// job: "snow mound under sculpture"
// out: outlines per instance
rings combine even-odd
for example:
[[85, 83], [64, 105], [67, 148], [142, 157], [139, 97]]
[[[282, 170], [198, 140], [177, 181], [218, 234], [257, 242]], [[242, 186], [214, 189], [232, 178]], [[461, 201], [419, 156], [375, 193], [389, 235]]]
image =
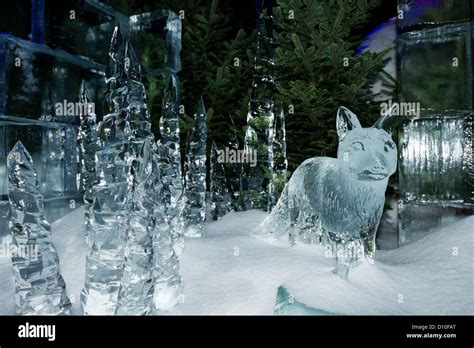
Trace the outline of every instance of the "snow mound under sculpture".
[[339, 139], [337, 158], [315, 157], [304, 161], [296, 170], [287, 184], [277, 204], [271, 213], [253, 233], [257, 236], [270, 241], [280, 240], [287, 235], [291, 246], [297, 242], [322, 244], [328, 249], [327, 256], [337, 258], [337, 268], [333, 272], [346, 279], [350, 267], [357, 265], [366, 257], [369, 262], [373, 262], [375, 246], [375, 235], [382, 215], [388, 178], [395, 172], [397, 163], [397, 148], [390, 135], [381, 126], [392, 110], [387, 111], [371, 128], [362, 128], [357, 116], [345, 107], [340, 107], [337, 114], [337, 132]]

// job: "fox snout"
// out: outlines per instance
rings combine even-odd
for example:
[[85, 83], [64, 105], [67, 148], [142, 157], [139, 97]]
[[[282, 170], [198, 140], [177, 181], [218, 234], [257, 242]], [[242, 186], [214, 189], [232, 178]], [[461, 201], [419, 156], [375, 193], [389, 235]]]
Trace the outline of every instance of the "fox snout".
[[389, 173], [388, 168], [382, 165], [375, 165], [361, 171], [359, 174], [359, 179], [364, 180], [380, 180], [384, 179], [389, 176]]

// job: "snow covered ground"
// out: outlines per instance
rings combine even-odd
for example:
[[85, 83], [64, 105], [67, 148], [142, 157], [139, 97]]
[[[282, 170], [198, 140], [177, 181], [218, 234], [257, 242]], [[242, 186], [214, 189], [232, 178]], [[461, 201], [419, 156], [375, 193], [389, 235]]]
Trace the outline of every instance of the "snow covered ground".
[[[343, 314], [419, 314], [474, 314], [474, 215], [459, 221], [431, 234], [420, 240], [395, 250], [377, 252], [375, 265], [364, 264], [351, 270], [347, 282], [332, 274], [335, 259], [325, 258], [324, 248], [318, 246], [298, 245], [292, 248], [282, 245], [272, 245], [248, 235], [266, 216], [265, 212], [249, 211], [228, 214], [217, 222], [207, 223], [208, 234], [200, 239], [186, 239], [186, 248], [181, 261], [181, 271], [185, 286], [185, 300], [169, 314], [273, 314], [277, 290], [280, 285], [284, 285], [297, 301], [324, 311]], [[61, 269], [67, 285], [68, 293], [74, 301], [74, 314], [81, 314], [79, 296], [83, 285], [86, 248], [83, 238], [82, 211], [80, 207], [53, 224], [53, 239], [61, 260]], [[13, 294], [14, 290], [10, 258], [0, 257], [0, 315], [14, 314]]]

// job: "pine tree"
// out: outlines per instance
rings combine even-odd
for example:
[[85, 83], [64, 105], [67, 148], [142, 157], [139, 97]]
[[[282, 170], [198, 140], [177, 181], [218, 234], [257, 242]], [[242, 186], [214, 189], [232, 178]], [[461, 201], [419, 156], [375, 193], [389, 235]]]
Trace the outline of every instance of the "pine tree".
[[278, 93], [277, 98], [286, 106], [288, 154], [290, 170], [294, 168], [307, 158], [315, 156], [328, 155], [334, 156], [337, 146], [337, 138], [335, 130], [335, 115], [338, 107], [342, 105], [348, 107], [358, 114], [363, 126], [368, 126], [378, 117], [379, 107], [370, 103], [373, 96], [369, 90], [371, 78], [381, 70], [385, 52], [356, 55], [355, 51], [361, 41], [357, 30], [368, 21], [369, 15], [379, 4], [380, 0], [340, 0], [336, 1], [302, 0], [278, 0], [274, 10], [275, 24], [275, 39], [277, 46], [275, 53], [277, 76], [276, 86]]
[[[128, 15], [151, 11], [160, 8], [170, 9], [177, 14], [183, 13], [182, 26], [182, 40], [181, 61], [182, 69], [178, 74], [180, 85], [181, 103], [184, 107], [184, 114], [180, 114], [180, 126], [182, 134], [187, 134], [192, 127], [194, 122], [193, 112], [202, 94], [207, 110], [207, 120], [209, 128], [209, 139], [214, 139], [219, 146], [225, 145], [229, 114], [234, 116], [239, 139], [243, 140], [250, 85], [252, 76], [254, 33], [247, 33], [242, 29], [236, 29], [241, 21], [232, 10], [232, 0], [159, 0], [152, 3], [145, 0], [104, 0], [104, 2]], [[145, 83], [148, 93], [148, 103], [152, 118], [156, 118], [155, 112], [160, 107], [152, 107], [153, 99], [158, 105], [162, 97], [160, 87], [155, 81], [149, 81]], [[181, 137], [181, 144], [184, 159], [185, 137]], [[155, 128], [155, 135], [160, 136]], [[141, 62], [145, 69], [147, 64]], [[153, 35], [148, 38], [153, 41]], [[149, 58], [153, 59], [151, 52]]]
[[218, 145], [224, 145], [226, 141], [227, 114], [243, 115], [235, 119], [239, 137], [243, 139], [243, 129], [245, 125], [245, 117], [252, 71], [253, 56], [252, 47], [254, 39], [253, 34], [247, 34], [242, 28], [235, 33], [232, 29], [233, 14], [230, 0], [161, 0], [162, 5], [178, 13], [184, 11], [181, 60], [182, 64], [182, 70], [179, 74], [181, 85], [181, 103], [184, 107], [185, 113], [181, 118], [181, 129], [185, 135], [192, 127], [194, 121], [193, 111], [202, 94], [207, 108], [207, 120], [209, 127], [209, 139], [214, 139]]

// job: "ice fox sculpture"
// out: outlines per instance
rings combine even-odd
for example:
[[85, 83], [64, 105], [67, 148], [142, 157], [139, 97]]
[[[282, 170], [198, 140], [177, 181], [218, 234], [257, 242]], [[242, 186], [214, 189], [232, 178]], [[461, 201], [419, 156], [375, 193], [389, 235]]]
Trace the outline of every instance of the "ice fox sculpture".
[[343, 278], [347, 276], [350, 267], [359, 264], [366, 257], [369, 262], [373, 262], [376, 231], [382, 215], [388, 178], [395, 172], [397, 163], [397, 149], [389, 134], [381, 128], [382, 124], [390, 114], [390, 110], [385, 114], [370, 128], [362, 128], [356, 115], [344, 107], [340, 107], [337, 113], [337, 132], [339, 139], [337, 158], [315, 157], [304, 161], [296, 170], [287, 184], [277, 204], [268, 217], [254, 232], [257, 236], [272, 240], [282, 239], [287, 236], [291, 245], [298, 242], [323, 244], [327, 249], [327, 254], [337, 259], [337, 267], [334, 272]]

